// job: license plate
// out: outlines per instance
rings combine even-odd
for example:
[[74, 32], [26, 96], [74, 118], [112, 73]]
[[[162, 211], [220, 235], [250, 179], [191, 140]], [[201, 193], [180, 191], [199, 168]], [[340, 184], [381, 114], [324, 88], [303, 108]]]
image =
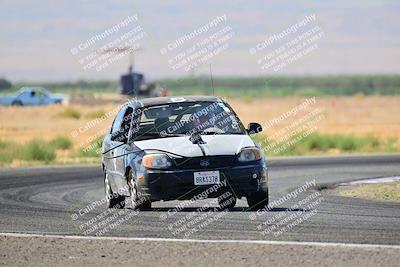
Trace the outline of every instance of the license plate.
[[219, 171], [205, 171], [203, 172], [194, 172], [194, 184], [197, 185], [202, 185], [219, 184], [220, 182], [220, 175]]

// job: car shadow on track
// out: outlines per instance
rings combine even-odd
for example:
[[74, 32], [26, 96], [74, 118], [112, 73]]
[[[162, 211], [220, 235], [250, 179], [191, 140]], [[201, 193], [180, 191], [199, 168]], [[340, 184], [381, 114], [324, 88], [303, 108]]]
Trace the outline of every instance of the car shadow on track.
[[[178, 210], [177, 211], [175, 207], [168, 208], [170, 207], [163, 207], [159, 208], [152, 208], [148, 210], [144, 210], [146, 211], [155, 212], [166, 212], [170, 211], [177, 212], [211, 212], [209, 211], [217, 212], [221, 212], [226, 210], [219, 207], [211, 207], [207, 208], [197, 207], [191, 207], [183, 208]], [[264, 211], [271, 212], [308, 212], [311, 211], [307, 209], [297, 208], [294, 209], [282, 207], [275, 207]], [[252, 211], [247, 207], [234, 207], [236, 208], [228, 209], [228, 212], [254, 212], [256, 211]]]

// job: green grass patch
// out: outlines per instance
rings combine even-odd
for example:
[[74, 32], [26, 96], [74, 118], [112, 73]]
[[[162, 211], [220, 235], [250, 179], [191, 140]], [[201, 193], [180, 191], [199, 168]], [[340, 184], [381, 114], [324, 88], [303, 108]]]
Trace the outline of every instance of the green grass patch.
[[81, 113], [77, 110], [72, 108], [66, 108], [66, 109], [62, 111], [57, 114], [57, 117], [65, 118], [78, 119], [81, 117]]
[[90, 145], [79, 149], [78, 152], [79, 157], [99, 158], [101, 157], [102, 141], [103, 143], [104, 136], [99, 136], [101, 137], [96, 138]]
[[72, 142], [70, 138], [62, 136], [61, 136], [54, 138], [50, 143], [55, 149], [64, 150], [70, 149], [72, 146]]
[[24, 164], [31, 162], [39, 162], [47, 164], [49, 163], [56, 162], [57, 158], [57, 150], [70, 151], [66, 154], [73, 160], [75, 157], [82, 159], [77, 162], [92, 158], [100, 159], [101, 155], [101, 149], [103, 138], [102, 136], [93, 141], [90, 146], [89, 146], [84, 149], [80, 149], [76, 151], [73, 151], [73, 145], [71, 140], [67, 137], [59, 136], [48, 142], [40, 139], [34, 139], [23, 144], [10, 141], [0, 140], [0, 166], [7, 166], [15, 164], [19, 164], [18, 161], [26, 162]]
[[8, 141], [0, 140], [0, 163], [7, 164], [12, 162], [14, 158], [16, 158], [18, 155], [18, 149], [15, 148], [18, 147], [18, 144]]
[[293, 136], [289, 139], [283, 142], [274, 142], [274, 140], [268, 142], [266, 136], [260, 135], [253, 136], [253, 138], [264, 150], [267, 155], [278, 156], [306, 155], [323, 154], [348, 153], [363, 153], [398, 152], [397, 138], [390, 138], [382, 140], [370, 135], [359, 137], [348, 135], [327, 135], [314, 133], [304, 137], [299, 135]]
[[43, 140], [39, 139], [34, 139], [30, 141], [22, 144], [14, 142], [8, 141], [0, 141], [0, 165], [6, 165], [11, 164], [14, 160], [29, 161], [37, 161], [45, 163], [53, 162], [56, 158], [56, 146], [51, 142], [47, 142]]
[[49, 162], [53, 161], [56, 157], [55, 150], [53, 146], [46, 142], [40, 139], [33, 139], [27, 143], [22, 147], [21, 154], [20, 156], [22, 160], [29, 161], [40, 161]]

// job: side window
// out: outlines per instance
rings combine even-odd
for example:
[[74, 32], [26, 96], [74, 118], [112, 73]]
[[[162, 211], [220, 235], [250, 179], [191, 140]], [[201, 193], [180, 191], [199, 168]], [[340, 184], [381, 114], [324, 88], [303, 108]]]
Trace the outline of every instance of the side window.
[[131, 134], [130, 139], [133, 140], [137, 134], [140, 128], [140, 123], [142, 115], [142, 110], [138, 108], [132, 111], [132, 121], [131, 126], [132, 128], [130, 134]]
[[28, 92], [23, 92], [17, 96], [21, 98], [26, 98], [30, 97], [30, 93]]
[[124, 115], [121, 126], [120, 131], [124, 134], [127, 139], [129, 131], [131, 125], [133, 109], [130, 107], [128, 107]]
[[123, 107], [118, 113], [115, 119], [114, 120], [111, 130], [111, 134], [114, 134], [119, 131], [122, 121], [123, 120], [126, 109], [126, 107]]
[[126, 107], [128, 108], [123, 108], [117, 115], [113, 124], [111, 132], [111, 140], [122, 142], [126, 142], [128, 140], [128, 136], [132, 118], [133, 108], [131, 107]]

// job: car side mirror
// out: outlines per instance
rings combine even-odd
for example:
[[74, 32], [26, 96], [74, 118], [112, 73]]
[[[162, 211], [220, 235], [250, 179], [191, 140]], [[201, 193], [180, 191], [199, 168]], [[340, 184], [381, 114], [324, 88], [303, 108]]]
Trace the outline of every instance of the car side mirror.
[[255, 134], [261, 132], [262, 130], [262, 126], [258, 123], [253, 122], [248, 124], [248, 128], [246, 129], [247, 133], [251, 134]]

